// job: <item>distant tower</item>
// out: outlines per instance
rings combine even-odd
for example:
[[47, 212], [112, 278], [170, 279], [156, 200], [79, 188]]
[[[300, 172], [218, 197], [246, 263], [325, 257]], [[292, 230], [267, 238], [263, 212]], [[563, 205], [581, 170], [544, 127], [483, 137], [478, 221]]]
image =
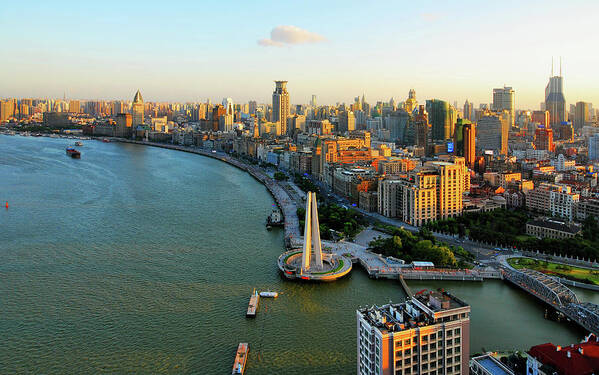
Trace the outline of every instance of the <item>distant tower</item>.
[[473, 108], [473, 104], [467, 100], [466, 100], [464, 104], [463, 111], [463, 115], [464, 119], [471, 121], [472, 121]]
[[505, 86], [502, 88], [493, 89], [493, 100], [492, 109], [495, 111], [501, 111], [505, 110], [509, 112], [510, 118], [509, 120], [510, 126], [514, 126], [515, 120], [515, 93], [512, 87], [507, 87]]
[[550, 126], [557, 128], [562, 122], [566, 121], [566, 103], [563, 88], [563, 78], [561, 75], [561, 58], [560, 61], [560, 76], [553, 76], [553, 59], [552, 62], [552, 67], [551, 76], [545, 90], [545, 109], [549, 111], [550, 115]]
[[280, 121], [281, 130], [281, 134], [287, 134], [287, 120], [290, 116], [290, 103], [289, 94], [286, 88], [287, 81], [275, 81], [276, 87], [272, 97], [272, 122]]
[[222, 102], [222, 104], [225, 109], [225, 115], [234, 115], [234, 106], [232, 98], [224, 98]]
[[416, 94], [414, 89], [410, 89], [408, 98], [404, 103], [404, 110], [409, 113], [412, 113], [417, 107], [418, 109], [418, 103], [416, 99]]
[[144, 104], [142, 96], [139, 89], [135, 95], [132, 106], [132, 123], [133, 127], [144, 124]]
[[[321, 243], [317, 208], [316, 193], [314, 192], [308, 192], [306, 202], [306, 208], [303, 251], [302, 256], [302, 272], [311, 271], [313, 266], [316, 270], [320, 270], [323, 268]], [[312, 252], [314, 252], [314, 257], [312, 260]]]
[[310, 104], [312, 107], [316, 107], [317, 105], [316, 95], [312, 95], [311, 97], [311, 101]]

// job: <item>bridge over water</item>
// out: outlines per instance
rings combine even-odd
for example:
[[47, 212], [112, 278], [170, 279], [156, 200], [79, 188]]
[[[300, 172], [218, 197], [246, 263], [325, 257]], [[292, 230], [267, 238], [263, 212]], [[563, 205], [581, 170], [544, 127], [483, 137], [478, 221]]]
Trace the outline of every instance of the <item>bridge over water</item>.
[[573, 291], [562, 284], [555, 278], [534, 270], [526, 269], [517, 270], [511, 269], [504, 269], [504, 279], [509, 281], [543, 301], [562, 313], [585, 329], [597, 335], [599, 334], [599, 305], [587, 302], [581, 302]]

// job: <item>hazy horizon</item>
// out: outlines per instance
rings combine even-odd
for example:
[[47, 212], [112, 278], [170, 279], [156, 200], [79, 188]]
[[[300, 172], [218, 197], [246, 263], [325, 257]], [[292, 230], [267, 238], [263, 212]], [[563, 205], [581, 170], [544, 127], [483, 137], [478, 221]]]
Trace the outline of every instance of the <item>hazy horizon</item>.
[[319, 104], [351, 103], [354, 97], [364, 93], [368, 102], [406, 99], [410, 89], [415, 88], [419, 102], [436, 97], [462, 106], [466, 99], [478, 104], [492, 102], [492, 88], [511, 86], [515, 90], [518, 109], [538, 109], [550, 74], [552, 55], [555, 62], [555, 73], [559, 74], [559, 56], [563, 56], [563, 75], [567, 104], [579, 101], [599, 103], [599, 75], [593, 73], [599, 64], [599, 55], [587, 37], [593, 34], [593, 16], [599, 9], [599, 3], [588, 1], [559, 2], [553, 1], [519, 3], [514, 1], [483, 5], [471, 0], [448, 4], [432, 1], [424, 3], [396, 3], [343, 1], [292, 3], [263, 1], [218, 3], [174, 1], [167, 6], [145, 2], [122, 2], [85, 3], [66, 1], [49, 3], [34, 1], [26, 8], [17, 3], [4, 4], [0, 20], [5, 27], [0, 39], [7, 52], [0, 63], [0, 97], [11, 97], [66, 98], [78, 99], [131, 100], [138, 87], [147, 102], [202, 102], [209, 98], [216, 103], [229, 96], [237, 103], [255, 100], [261, 103], [270, 102], [275, 80], [287, 80], [292, 104], [305, 104], [314, 93]]

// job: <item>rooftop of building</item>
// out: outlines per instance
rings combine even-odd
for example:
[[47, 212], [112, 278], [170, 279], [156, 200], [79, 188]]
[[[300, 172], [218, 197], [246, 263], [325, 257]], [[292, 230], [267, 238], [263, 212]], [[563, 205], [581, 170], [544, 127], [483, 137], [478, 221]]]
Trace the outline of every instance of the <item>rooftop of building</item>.
[[512, 375], [515, 373], [509, 369], [505, 366], [498, 360], [490, 354], [486, 354], [484, 355], [472, 358], [471, 360], [476, 362], [488, 372], [493, 375]]
[[599, 339], [594, 335], [588, 335], [582, 343], [565, 347], [557, 346], [551, 343], [547, 343], [531, 347], [528, 354], [544, 364], [552, 367], [559, 373], [565, 375], [589, 375], [599, 372]]
[[529, 225], [551, 229], [558, 230], [558, 231], [567, 232], [575, 234], [581, 230], [581, 226], [576, 224], [554, 219], [540, 218], [542, 219], [537, 219], [529, 221], [526, 225]]
[[434, 313], [445, 311], [449, 311], [457, 308], [468, 307], [468, 305], [445, 291], [440, 292], [423, 290], [410, 298], [406, 302], [399, 304], [394, 304], [390, 303], [382, 306], [374, 306], [358, 309], [358, 311], [367, 322], [372, 326], [376, 327], [384, 333], [399, 332], [415, 328], [436, 324], [435, 320]]

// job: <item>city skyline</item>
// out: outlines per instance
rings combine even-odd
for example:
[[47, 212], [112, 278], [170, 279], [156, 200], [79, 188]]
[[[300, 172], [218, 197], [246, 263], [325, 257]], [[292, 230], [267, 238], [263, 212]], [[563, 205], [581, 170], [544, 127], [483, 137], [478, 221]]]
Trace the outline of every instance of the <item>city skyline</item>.
[[[288, 79], [291, 104], [306, 104], [315, 93], [320, 104], [351, 103], [352, 98], [363, 93], [371, 101], [406, 98], [410, 89], [415, 89], [419, 99], [437, 98], [451, 102], [492, 103], [492, 89], [506, 85], [514, 88], [516, 109], [538, 109], [551, 71], [551, 60], [563, 56], [564, 87], [567, 103], [599, 101], [599, 95], [592, 91], [599, 83], [599, 76], [591, 74], [599, 59], [582, 36], [592, 33], [590, 18], [599, 8], [597, 4], [579, 0], [576, 20], [565, 19], [562, 14], [574, 8], [553, 1], [540, 4], [485, 5], [484, 9], [474, 2], [464, 1], [457, 6], [434, 3], [389, 5], [387, 11], [358, 12], [356, 6], [338, 6], [342, 3], [308, 4], [303, 7], [265, 2], [257, 6], [238, 2], [210, 6], [180, 1], [165, 9], [153, 4], [124, 4], [80, 5], [64, 1], [53, 5], [40, 4], [26, 11], [8, 3], [0, 17], [7, 30], [0, 38], [9, 54], [0, 63], [0, 91], [4, 97], [63, 97], [82, 99], [129, 99], [132, 88], [139, 88], [150, 101], [193, 102], [230, 97], [237, 103], [255, 100], [268, 104], [273, 80]], [[329, 18], [327, 10], [335, 11], [335, 19]]]

